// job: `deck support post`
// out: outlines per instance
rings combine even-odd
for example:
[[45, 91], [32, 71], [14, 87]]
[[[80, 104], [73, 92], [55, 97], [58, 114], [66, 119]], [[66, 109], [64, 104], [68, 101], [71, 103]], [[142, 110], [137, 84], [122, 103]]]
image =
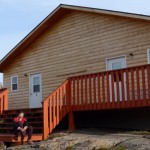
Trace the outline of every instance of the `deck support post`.
[[67, 92], [68, 105], [69, 107], [68, 106], [69, 110], [68, 108], [69, 116], [69, 131], [71, 131], [75, 130], [74, 116], [72, 104], [72, 100], [71, 89], [71, 79], [68, 79]]
[[70, 111], [69, 114], [69, 131], [74, 131], [75, 129], [74, 115], [73, 111]]
[[42, 103], [43, 107], [43, 138], [44, 140], [47, 139], [49, 133], [49, 129], [48, 124], [49, 124], [48, 119], [48, 100], [46, 100]]

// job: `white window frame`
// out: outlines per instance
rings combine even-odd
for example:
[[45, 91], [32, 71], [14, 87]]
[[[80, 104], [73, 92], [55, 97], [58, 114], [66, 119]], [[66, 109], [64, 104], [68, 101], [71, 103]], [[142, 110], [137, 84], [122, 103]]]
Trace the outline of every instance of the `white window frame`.
[[[18, 91], [18, 76], [16, 75], [14, 76], [11, 76], [11, 90], [13, 92], [14, 92]], [[13, 85], [12, 80], [15, 76], [17, 78], [17, 90], [13, 90], [13, 86], [12, 85]]]
[[121, 58], [124, 57], [125, 59], [125, 64], [126, 68], [125, 66], [126, 69], [127, 65], [126, 55], [122, 55], [118, 56], [114, 57], [116, 56], [108, 58], [105, 59], [106, 68], [106, 71], [110, 71], [108, 69], [108, 60]]
[[147, 49], [147, 56], [148, 64], [150, 64], [150, 49]]

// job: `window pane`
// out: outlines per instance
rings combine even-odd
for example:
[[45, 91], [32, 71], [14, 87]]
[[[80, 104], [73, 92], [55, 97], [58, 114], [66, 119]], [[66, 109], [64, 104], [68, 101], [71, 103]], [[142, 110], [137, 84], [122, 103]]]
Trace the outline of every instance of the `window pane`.
[[122, 63], [120, 62], [114, 62], [116, 63], [112, 63], [112, 67], [113, 71], [114, 69], [118, 69], [122, 68]]
[[39, 85], [39, 77], [34, 77], [33, 80], [33, 85]]
[[34, 85], [33, 88], [33, 92], [40, 92], [40, 85]]
[[12, 88], [13, 92], [15, 90], [17, 90], [17, 84], [12, 84]]
[[17, 77], [12, 77], [12, 84], [17, 84]]

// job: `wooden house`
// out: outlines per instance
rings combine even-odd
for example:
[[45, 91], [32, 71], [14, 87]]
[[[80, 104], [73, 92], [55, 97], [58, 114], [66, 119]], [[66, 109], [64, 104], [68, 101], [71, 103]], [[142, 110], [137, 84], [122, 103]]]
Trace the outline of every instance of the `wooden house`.
[[[69, 114], [69, 125], [70, 129], [74, 129], [74, 124], [73, 113], [76, 111], [114, 109], [141, 107], [146, 107], [150, 106], [150, 21], [150, 17], [148, 16], [112, 11], [90, 8], [64, 5], [60, 5], [36, 27], [13, 49], [1, 60], [0, 67], [0, 72], [4, 73], [4, 89], [1, 93], [1, 113], [5, 112], [7, 109], [11, 112], [18, 109], [30, 109], [42, 108], [43, 122], [43, 131], [42, 136], [45, 140], [49, 132], [51, 132], [63, 117], [67, 114]], [[6, 90], [8, 90], [8, 96]]]

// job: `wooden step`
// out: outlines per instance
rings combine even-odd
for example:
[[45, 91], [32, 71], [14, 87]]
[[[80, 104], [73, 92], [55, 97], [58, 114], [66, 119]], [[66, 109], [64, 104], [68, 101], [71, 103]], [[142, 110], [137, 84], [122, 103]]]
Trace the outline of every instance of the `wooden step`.
[[3, 114], [19, 114], [20, 112], [24, 112], [26, 114], [27, 113], [38, 112], [42, 112], [42, 108], [34, 108], [30, 109], [26, 108], [28, 109], [17, 109], [13, 110], [15, 109], [11, 110], [7, 110], [3, 111]]
[[[7, 142], [21, 142], [21, 136], [18, 137], [12, 134], [0, 134], [0, 141]], [[43, 134], [33, 134], [32, 139], [34, 141], [38, 141], [42, 140], [43, 136]], [[27, 137], [28, 139], [27, 135], [24, 139], [24, 141], [27, 141]]]

